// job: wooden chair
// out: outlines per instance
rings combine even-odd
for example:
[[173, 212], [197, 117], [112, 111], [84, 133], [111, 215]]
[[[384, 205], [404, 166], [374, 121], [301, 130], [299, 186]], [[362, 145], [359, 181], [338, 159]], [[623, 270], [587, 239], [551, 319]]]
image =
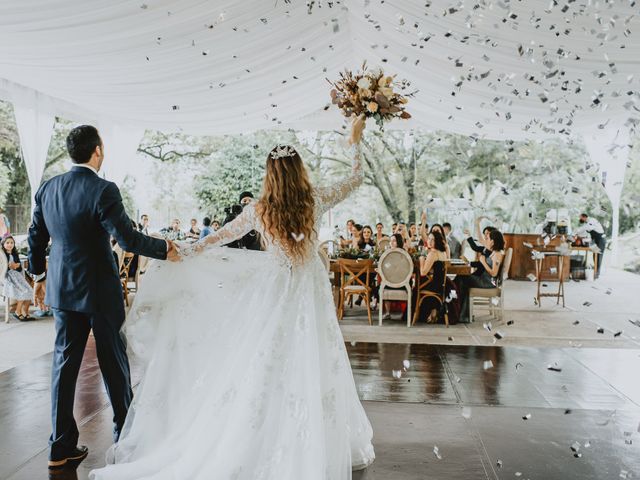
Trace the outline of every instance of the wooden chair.
[[329, 257], [336, 254], [339, 248], [339, 245], [333, 240], [328, 240], [321, 242], [318, 248], [320, 250], [321, 250]]
[[[427, 298], [434, 298], [439, 302], [441, 306], [444, 304], [446, 296], [447, 262], [439, 261], [435, 261], [433, 268], [433, 274], [425, 277], [420, 277], [419, 270], [417, 275], [418, 281], [417, 298], [413, 321], [413, 325], [415, 325], [419, 315], [422, 302]], [[432, 285], [436, 280], [436, 271], [439, 270], [442, 272], [442, 283], [437, 285]], [[445, 310], [444, 317], [445, 324], [448, 328], [449, 325], [447, 312]]]
[[384, 251], [388, 249], [390, 245], [390, 241], [389, 237], [384, 237], [378, 242], [377, 246], [379, 251]]
[[373, 259], [368, 259], [354, 260], [341, 258], [337, 260], [340, 270], [340, 295], [338, 307], [338, 319], [341, 320], [344, 314], [344, 302], [354, 297], [359, 295], [363, 296], [365, 300], [368, 316], [370, 326], [372, 322], [370, 303], [371, 288], [369, 284], [370, 277], [373, 270]]
[[329, 271], [330, 273], [330, 259], [326, 250], [320, 247], [318, 249], [318, 253], [324, 266], [328, 273]]
[[[495, 288], [473, 288], [469, 289], [469, 320], [473, 321], [474, 306], [487, 307], [491, 316], [497, 319], [496, 310], [500, 312], [499, 319], [504, 320], [504, 281], [508, 279], [509, 270], [512, 260], [513, 252], [513, 248], [508, 248], [505, 254], [504, 261], [498, 277], [498, 283]], [[499, 298], [497, 306], [492, 302], [493, 298]]]
[[120, 268], [120, 279], [123, 291], [126, 306], [129, 306], [129, 289], [128, 285], [129, 281], [129, 270], [132, 262], [135, 256], [135, 254], [127, 252], [123, 252], [122, 258], [122, 262]]
[[[8, 270], [8, 261], [4, 252], [0, 252], [0, 294], [1, 296], [4, 287], [5, 277]], [[3, 297], [3, 302], [5, 310], [5, 323], [9, 323], [10, 309], [10, 299], [7, 297]]]
[[383, 304], [385, 300], [390, 301], [407, 301], [407, 327], [411, 327], [411, 303], [412, 293], [411, 280], [414, 268], [413, 261], [411, 257], [404, 249], [394, 248], [385, 251], [379, 259], [377, 271], [381, 278], [381, 283], [379, 289], [379, 325], [382, 326], [383, 314]]

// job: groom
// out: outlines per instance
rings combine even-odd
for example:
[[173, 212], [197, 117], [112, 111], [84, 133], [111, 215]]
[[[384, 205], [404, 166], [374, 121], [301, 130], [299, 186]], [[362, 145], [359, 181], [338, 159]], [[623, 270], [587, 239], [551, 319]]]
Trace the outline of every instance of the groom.
[[[134, 230], [124, 209], [118, 186], [97, 176], [104, 158], [103, 144], [96, 127], [85, 125], [72, 129], [66, 140], [68, 153], [75, 164], [71, 170], [44, 183], [36, 194], [32, 223], [29, 230], [29, 269], [35, 280], [34, 299], [37, 307], [52, 306], [56, 330], [52, 375], [52, 418], [53, 430], [50, 440], [49, 470], [76, 467], [88, 454], [88, 448], [77, 445], [79, 433], [73, 414], [76, 383], [89, 333], [93, 330], [99, 364], [114, 413], [114, 435], [116, 442], [122, 429], [132, 397], [130, 374], [125, 341], [120, 332], [125, 316], [123, 293], [110, 242], [111, 235], [125, 251], [159, 259], [179, 260], [179, 253], [172, 242], [146, 236]], [[51, 251], [47, 266], [46, 249], [51, 239]]]

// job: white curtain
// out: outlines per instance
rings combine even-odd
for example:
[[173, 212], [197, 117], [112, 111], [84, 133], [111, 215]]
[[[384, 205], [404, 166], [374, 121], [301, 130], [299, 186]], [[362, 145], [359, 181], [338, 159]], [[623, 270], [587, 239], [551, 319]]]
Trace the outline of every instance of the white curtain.
[[129, 170], [128, 165], [132, 162], [136, 162], [137, 150], [144, 134], [144, 130], [140, 128], [122, 125], [117, 125], [104, 122], [99, 122], [98, 128], [104, 145], [104, 154], [105, 156], [101, 171], [101, 176], [121, 186]]
[[13, 92], [14, 111], [23, 159], [25, 163], [31, 190], [31, 202], [33, 207], [35, 194], [41, 183], [46, 164], [49, 146], [55, 122], [55, 118], [47, 104], [47, 99], [37, 92], [29, 89], [20, 89]]
[[[612, 213], [611, 264], [619, 267], [619, 218], [621, 198], [630, 150], [629, 130], [625, 127], [612, 125], [606, 129], [596, 129], [584, 135], [584, 141], [591, 158], [600, 164], [604, 183], [605, 190], [612, 204]], [[598, 212], [588, 212], [594, 216], [598, 216]]]
[[22, 0], [18, 2], [0, 2], [0, 75], [7, 85], [24, 85], [49, 95], [68, 111], [74, 107], [78, 115], [109, 119], [146, 128], [201, 134], [235, 133], [267, 128], [332, 129], [340, 126], [340, 117], [334, 108], [323, 111], [330, 100], [328, 79], [336, 79], [340, 70], [358, 67], [365, 60], [409, 81], [418, 93], [407, 106], [414, 119], [394, 122], [387, 128], [418, 127], [428, 130], [443, 130], [496, 139], [519, 139], [572, 134], [592, 125], [638, 119], [640, 55], [640, 14], [630, 2], [531, 2], [412, 0], [319, 2], [246, 0], [149, 0], [138, 2], [103, 0]]

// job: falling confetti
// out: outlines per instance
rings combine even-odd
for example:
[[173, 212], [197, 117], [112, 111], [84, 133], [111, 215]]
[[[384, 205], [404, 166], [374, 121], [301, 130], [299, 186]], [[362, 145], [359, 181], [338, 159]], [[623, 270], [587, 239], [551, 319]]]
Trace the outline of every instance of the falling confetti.
[[439, 449], [437, 445], [434, 445], [433, 450], [434, 455], [438, 460], [442, 460], [442, 457], [439, 451]]

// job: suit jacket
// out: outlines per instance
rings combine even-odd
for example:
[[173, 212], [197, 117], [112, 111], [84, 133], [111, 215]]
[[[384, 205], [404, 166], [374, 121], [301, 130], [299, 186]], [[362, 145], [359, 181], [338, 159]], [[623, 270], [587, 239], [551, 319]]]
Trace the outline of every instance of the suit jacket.
[[46, 304], [54, 308], [89, 313], [111, 313], [124, 314], [124, 300], [117, 267], [110, 241], [111, 235], [125, 251], [160, 259], [167, 259], [167, 246], [164, 240], [148, 237], [134, 230], [130, 218], [126, 215], [118, 187], [113, 183], [102, 179], [88, 168], [76, 166], [71, 171], [53, 178], [43, 184], [36, 194], [32, 223], [29, 229], [29, 271], [35, 275], [43, 273], [46, 268], [46, 249], [50, 238], [52, 242], [47, 274]]

